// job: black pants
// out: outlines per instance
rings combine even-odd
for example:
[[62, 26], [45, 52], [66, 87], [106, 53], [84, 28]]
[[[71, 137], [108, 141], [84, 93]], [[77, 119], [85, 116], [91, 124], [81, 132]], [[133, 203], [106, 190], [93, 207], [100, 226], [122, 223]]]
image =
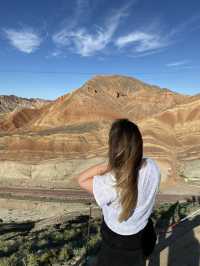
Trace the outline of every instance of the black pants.
[[102, 240], [100, 250], [98, 254], [97, 259], [95, 266], [138, 266], [144, 266], [147, 257], [152, 253], [155, 246], [156, 240], [156, 235], [153, 224], [152, 219], [151, 221], [150, 217], [148, 222], [144, 229], [137, 233], [132, 235], [120, 235], [112, 231], [106, 224], [103, 219], [101, 227]]

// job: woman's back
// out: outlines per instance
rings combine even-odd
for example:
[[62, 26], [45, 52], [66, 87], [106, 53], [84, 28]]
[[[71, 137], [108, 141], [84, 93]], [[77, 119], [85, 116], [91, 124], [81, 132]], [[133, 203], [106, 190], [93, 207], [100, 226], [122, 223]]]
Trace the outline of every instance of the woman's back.
[[93, 183], [93, 193], [97, 203], [102, 209], [104, 220], [107, 226], [114, 232], [121, 235], [128, 235], [135, 234], [140, 231], [147, 225], [148, 219], [152, 212], [155, 202], [155, 198], [157, 193], [159, 189], [160, 180], [161, 176], [160, 170], [156, 162], [152, 159], [147, 157], [143, 157], [146, 161], [139, 170], [138, 179], [138, 194], [137, 203], [132, 215], [125, 221], [119, 222], [118, 217], [121, 211], [121, 205], [117, 196], [117, 193], [114, 185], [116, 181], [114, 173], [112, 171], [107, 173], [104, 175], [98, 175], [94, 176]]

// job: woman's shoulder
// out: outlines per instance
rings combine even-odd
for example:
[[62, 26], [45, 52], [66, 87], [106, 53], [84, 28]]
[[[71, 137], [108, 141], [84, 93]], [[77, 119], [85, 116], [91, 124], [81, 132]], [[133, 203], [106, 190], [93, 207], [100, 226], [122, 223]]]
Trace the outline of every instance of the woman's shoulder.
[[108, 185], [113, 185], [116, 181], [115, 175], [114, 171], [110, 170], [112, 171], [107, 172], [105, 176], [105, 179], [106, 183], [110, 184]]
[[161, 177], [161, 173], [160, 168], [156, 160], [152, 158], [148, 157], [146, 158], [147, 160], [147, 169], [146, 174], [147, 172], [146, 176], [150, 178], [151, 182], [154, 181], [155, 183], [160, 182]]
[[100, 178], [105, 185], [109, 186], [111, 185], [116, 181], [114, 172], [112, 170], [108, 172], [107, 172], [104, 174], [100, 176]]
[[148, 158], [148, 161], [151, 166], [151, 170], [152, 169], [155, 171], [160, 172], [160, 169], [158, 164], [156, 160], [152, 158]]
[[150, 157], [145, 156], [144, 158], [143, 156], [143, 161], [145, 162], [141, 165], [144, 165], [144, 167], [148, 165], [150, 165], [151, 166], [159, 169], [159, 168], [158, 164], [156, 160]]

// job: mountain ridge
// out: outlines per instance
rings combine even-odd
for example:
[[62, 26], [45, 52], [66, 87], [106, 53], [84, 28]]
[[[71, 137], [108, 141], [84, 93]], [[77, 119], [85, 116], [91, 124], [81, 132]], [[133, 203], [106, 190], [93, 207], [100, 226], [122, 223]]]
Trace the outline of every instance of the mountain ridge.
[[27, 98], [21, 97], [14, 95], [10, 94], [12, 95], [0, 95], [0, 113], [3, 113], [21, 109], [24, 108], [38, 108], [45, 104], [52, 101], [38, 98]]

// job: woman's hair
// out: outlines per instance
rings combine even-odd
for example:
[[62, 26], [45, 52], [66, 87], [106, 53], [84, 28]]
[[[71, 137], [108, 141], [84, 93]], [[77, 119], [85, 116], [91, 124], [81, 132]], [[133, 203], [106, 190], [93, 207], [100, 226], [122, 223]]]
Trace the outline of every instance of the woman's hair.
[[143, 157], [143, 141], [142, 136], [138, 127], [136, 124], [125, 118], [124, 119], [120, 118], [122, 119], [117, 119], [112, 123], [109, 134], [109, 139], [108, 162], [110, 167], [115, 174], [116, 180], [116, 185], [115, 185], [119, 198], [122, 207], [122, 211], [118, 218], [119, 222], [126, 220], [131, 216], [137, 203], [138, 191], [138, 171], [141, 166]]

